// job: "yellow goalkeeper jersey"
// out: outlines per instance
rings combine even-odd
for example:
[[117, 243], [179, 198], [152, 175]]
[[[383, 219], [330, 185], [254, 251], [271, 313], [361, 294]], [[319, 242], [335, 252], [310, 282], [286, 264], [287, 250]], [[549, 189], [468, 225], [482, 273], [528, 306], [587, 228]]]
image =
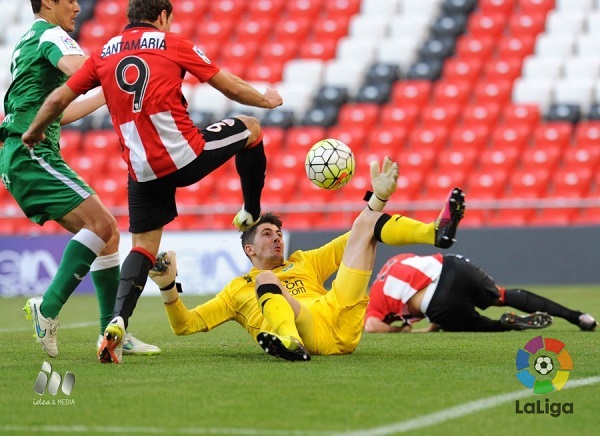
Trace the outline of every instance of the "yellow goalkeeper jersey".
[[[257, 302], [255, 290], [255, 278], [262, 271], [253, 267], [248, 274], [235, 278], [211, 300], [190, 310], [186, 309], [180, 299], [166, 308], [173, 331], [177, 334], [190, 334], [202, 331], [208, 331], [228, 321], [234, 320], [247, 330], [254, 339], [260, 331], [270, 331], [271, 327], [264, 318]], [[299, 250], [290, 255], [289, 259], [281, 266], [272, 270], [290, 294], [301, 302], [316, 300], [328, 292], [324, 286], [324, 282], [339, 269], [349, 234], [345, 233], [319, 248], [306, 251]]]

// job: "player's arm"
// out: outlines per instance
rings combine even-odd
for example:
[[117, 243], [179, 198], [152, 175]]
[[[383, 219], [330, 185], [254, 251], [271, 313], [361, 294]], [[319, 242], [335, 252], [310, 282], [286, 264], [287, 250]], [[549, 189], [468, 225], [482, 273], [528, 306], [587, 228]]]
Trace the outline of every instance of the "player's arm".
[[405, 326], [397, 326], [388, 324], [377, 318], [372, 316], [368, 316], [365, 321], [364, 331], [368, 333], [394, 333], [401, 332], [410, 331], [410, 325], [408, 325], [408, 330], [405, 329]]
[[320, 277], [322, 277], [324, 281], [335, 272], [338, 270], [341, 264], [344, 252], [349, 236], [349, 232], [337, 237], [331, 241], [316, 249], [306, 251], [305, 255], [308, 261], [312, 263], [313, 267]]
[[247, 82], [235, 75], [225, 71], [221, 70], [208, 80], [208, 83], [227, 97], [232, 100], [245, 105], [271, 109], [280, 106], [283, 102], [282, 98], [277, 91], [269, 88], [262, 94]]
[[88, 58], [88, 56], [78, 55], [65, 55], [60, 58], [56, 66], [65, 74], [70, 77], [77, 71], [78, 71]]
[[433, 323], [431, 323], [428, 327], [421, 329], [412, 330], [412, 332], [416, 333], [420, 333], [437, 332], [441, 330], [441, 326], [437, 324]]
[[[76, 121], [93, 112], [102, 106], [106, 103], [105, 97], [101, 87], [98, 92], [95, 93], [89, 97], [87, 94], [69, 104], [63, 114], [61, 121], [61, 126]], [[90, 91], [91, 94], [94, 91]]]
[[40, 142], [45, 138], [44, 132], [49, 125], [60, 116], [66, 108], [78, 95], [74, 92], [65, 84], [53, 91], [47, 98], [42, 105], [33, 121], [26, 132], [22, 136], [22, 140], [24, 144], [31, 148]]

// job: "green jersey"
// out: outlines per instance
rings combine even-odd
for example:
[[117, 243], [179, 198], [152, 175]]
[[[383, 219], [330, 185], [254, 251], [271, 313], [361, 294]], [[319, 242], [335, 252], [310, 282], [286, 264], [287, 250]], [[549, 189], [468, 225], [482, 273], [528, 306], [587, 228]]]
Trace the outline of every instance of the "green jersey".
[[[36, 19], [30, 29], [25, 33], [16, 46], [13, 52], [11, 66], [12, 82], [6, 94], [4, 101], [4, 108], [5, 118], [0, 127], [0, 141], [4, 142], [10, 136], [20, 137], [28, 128], [47, 96], [66, 81], [67, 77], [57, 66], [60, 59], [66, 55], [85, 55], [78, 44], [60, 27], [41, 19]], [[51, 147], [55, 151], [59, 151], [60, 118], [51, 124], [45, 132], [47, 140], [35, 147]]]

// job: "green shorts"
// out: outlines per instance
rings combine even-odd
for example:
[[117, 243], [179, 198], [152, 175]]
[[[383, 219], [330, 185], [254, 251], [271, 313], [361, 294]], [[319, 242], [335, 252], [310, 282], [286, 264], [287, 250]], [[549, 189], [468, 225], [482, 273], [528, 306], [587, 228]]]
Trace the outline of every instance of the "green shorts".
[[58, 153], [48, 149], [42, 145], [31, 150], [22, 143], [20, 137], [8, 137], [0, 151], [0, 173], [3, 183], [29, 219], [41, 225], [49, 220], [58, 220], [73, 210], [87, 198], [96, 192], [72, 170]]

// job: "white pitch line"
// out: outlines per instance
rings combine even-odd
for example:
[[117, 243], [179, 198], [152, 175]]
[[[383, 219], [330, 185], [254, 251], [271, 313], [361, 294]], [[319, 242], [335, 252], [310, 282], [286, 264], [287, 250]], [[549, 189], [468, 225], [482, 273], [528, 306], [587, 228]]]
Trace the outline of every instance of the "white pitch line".
[[[88, 327], [93, 326], [99, 326], [99, 321], [94, 322], [85, 322], [69, 324], [61, 325], [60, 323], [59, 328], [62, 329], [72, 329]], [[26, 332], [32, 330], [32, 326], [30, 325], [27, 327], [11, 328], [0, 328], [0, 333], [9, 333]], [[30, 324], [32, 322], [26, 321]]]
[[[135, 433], [158, 434], [204, 434], [227, 435], [259, 436], [288, 436], [292, 435], [299, 436], [317, 435], [322, 436], [375, 436], [396, 434], [425, 428], [498, 406], [504, 403], [534, 395], [531, 390], [524, 389], [517, 391], [493, 396], [473, 401], [408, 420], [403, 421], [376, 428], [343, 432], [307, 431], [273, 430], [218, 428], [174, 428], [152, 427], [98, 426], [77, 425], [69, 426], [30, 426], [8, 425], [0, 426], [0, 432], [18, 432], [31, 433], [38, 432], [61, 433]], [[564, 389], [570, 389], [600, 383], [600, 375], [583, 379], [569, 381]]]

